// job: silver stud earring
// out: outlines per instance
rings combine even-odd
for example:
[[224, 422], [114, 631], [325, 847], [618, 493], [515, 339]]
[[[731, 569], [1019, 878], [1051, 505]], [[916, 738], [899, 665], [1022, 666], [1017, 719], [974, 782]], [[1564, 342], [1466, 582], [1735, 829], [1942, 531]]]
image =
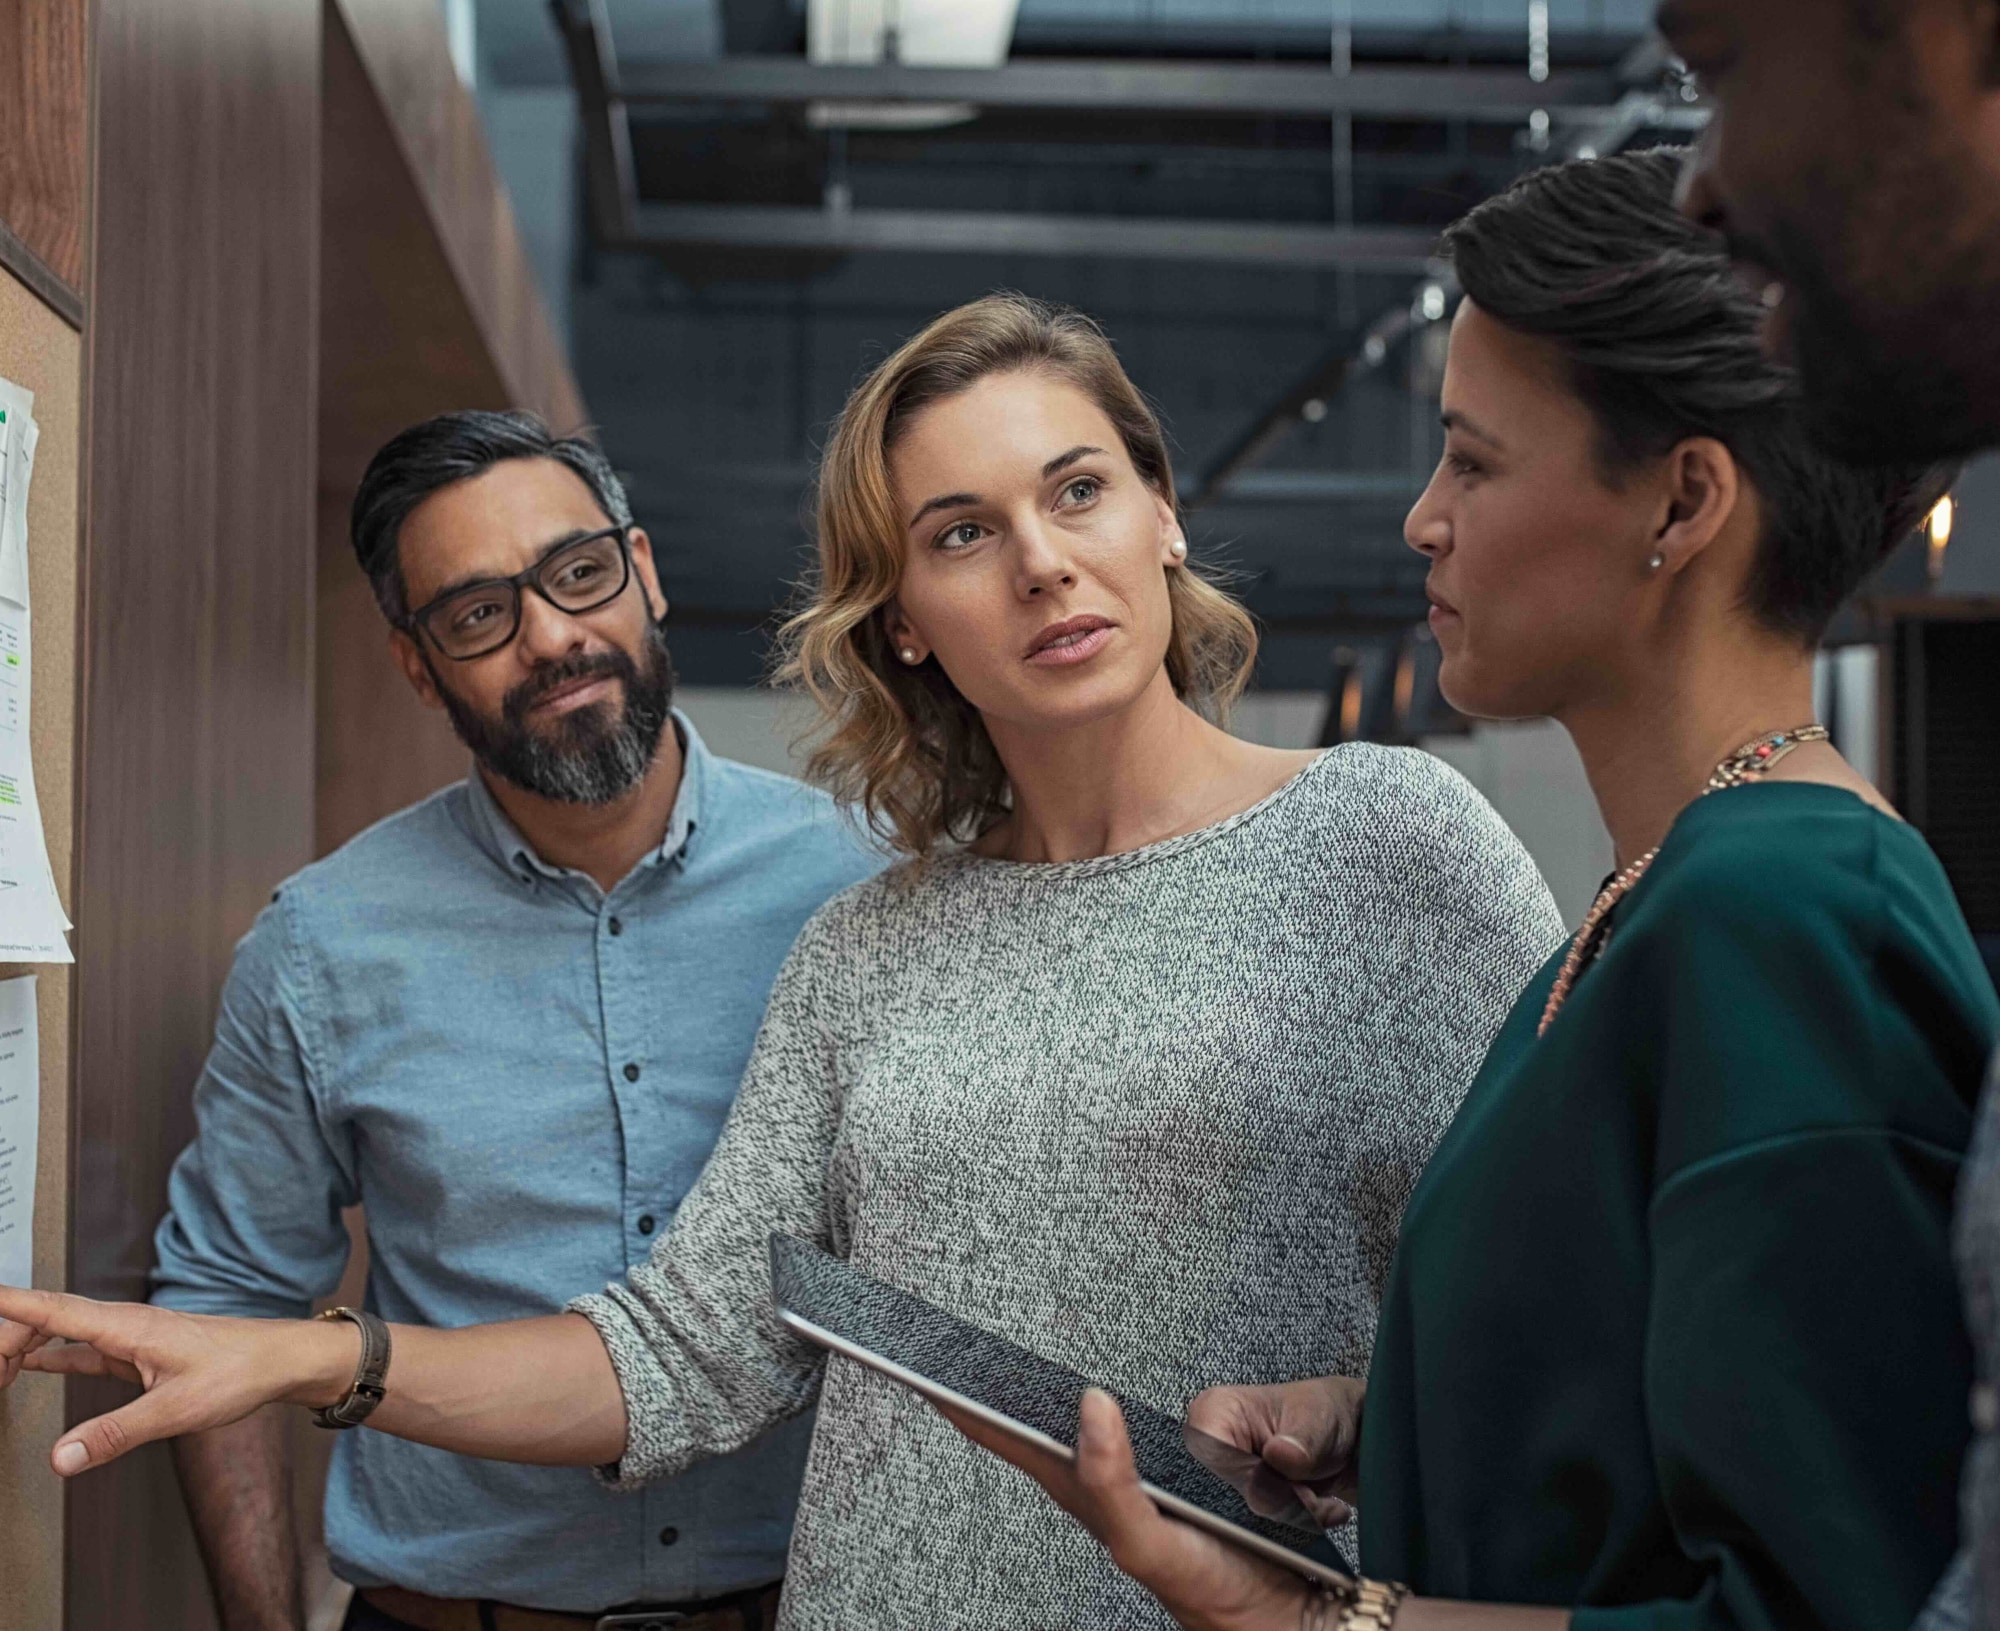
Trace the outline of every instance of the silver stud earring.
[[1648, 564], [1649, 570], [1658, 571], [1666, 564], [1666, 558], [1663, 553], [1657, 552], [1649, 558]]
[[918, 654], [915, 649], [908, 647], [902, 647], [899, 654], [904, 663], [914, 665], [918, 660]]

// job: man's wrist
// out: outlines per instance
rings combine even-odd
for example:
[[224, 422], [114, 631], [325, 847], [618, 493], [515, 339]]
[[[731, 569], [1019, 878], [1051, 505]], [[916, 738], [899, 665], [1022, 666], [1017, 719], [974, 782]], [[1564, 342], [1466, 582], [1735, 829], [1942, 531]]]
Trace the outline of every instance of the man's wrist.
[[278, 1401], [311, 1409], [331, 1408], [346, 1398], [356, 1376], [362, 1357], [362, 1334], [351, 1321], [310, 1319], [283, 1323], [286, 1386]]

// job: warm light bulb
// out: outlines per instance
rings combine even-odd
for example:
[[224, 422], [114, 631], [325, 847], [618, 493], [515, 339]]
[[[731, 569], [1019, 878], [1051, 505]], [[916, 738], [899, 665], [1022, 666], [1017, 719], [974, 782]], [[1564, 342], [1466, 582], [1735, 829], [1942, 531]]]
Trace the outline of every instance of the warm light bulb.
[[1940, 582], [1943, 575], [1945, 552], [1952, 533], [1955, 514], [1955, 502], [1948, 493], [1939, 500], [1929, 513], [1926, 522], [1926, 534], [1928, 545], [1926, 557], [1926, 576], [1933, 583]]
[[1940, 498], [1929, 513], [1927, 521], [1927, 534], [1933, 550], [1942, 550], [1948, 543], [1952, 533], [1955, 514], [1955, 504], [1953, 498], [1948, 494]]
[[1358, 665], [1347, 674], [1343, 684], [1339, 717], [1341, 738], [1343, 742], [1357, 739], [1362, 711], [1364, 682], [1362, 673]]

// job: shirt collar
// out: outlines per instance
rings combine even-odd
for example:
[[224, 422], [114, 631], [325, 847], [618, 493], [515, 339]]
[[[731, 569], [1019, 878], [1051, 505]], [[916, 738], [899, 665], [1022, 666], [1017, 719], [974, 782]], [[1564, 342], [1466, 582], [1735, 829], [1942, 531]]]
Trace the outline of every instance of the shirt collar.
[[[695, 728], [679, 709], [672, 711], [672, 725], [682, 746], [683, 764], [680, 786], [661, 844], [640, 863], [638, 871], [677, 859], [684, 859], [701, 824], [711, 756]], [[538, 875], [556, 881], [573, 875], [572, 870], [545, 862], [512, 823], [475, 767], [466, 777], [465, 790], [475, 838], [511, 873], [526, 880]]]

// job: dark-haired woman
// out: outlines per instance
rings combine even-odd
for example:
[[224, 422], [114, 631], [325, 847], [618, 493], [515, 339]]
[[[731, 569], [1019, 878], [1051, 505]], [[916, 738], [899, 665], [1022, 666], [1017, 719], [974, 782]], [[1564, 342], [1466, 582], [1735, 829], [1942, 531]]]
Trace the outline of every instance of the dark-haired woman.
[[1936, 496], [1938, 474], [1856, 472], [1828, 462], [1800, 435], [1788, 376], [1763, 355], [1758, 305], [1734, 283], [1720, 247], [1673, 212], [1674, 158], [1650, 153], [1543, 171], [1471, 214], [1448, 239], [1464, 289], [1443, 389], [1446, 454], [1405, 529], [1427, 558], [1446, 695], [1475, 716], [1553, 715], [1577, 741], [1620, 863], [1573, 945], [1550, 961], [1518, 1004], [1407, 1208], [1366, 1388], [1345, 1378], [1204, 1394], [1190, 1414], [1300, 1485], [1328, 1518], [1357, 1503], [1366, 1585], [1353, 1601], [1329, 1598], [1159, 1515], [1138, 1490], [1115, 1404], [1088, 1399], [1077, 1467], [1016, 1456], [1191, 1628], [1238, 1631], [1331, 1627], [1691, 1628], [1908, 1625], [1950, 1556], [1969, 1367], [1947, 1247], [1952, 1190], [2000, 1009], [1937, 861], [1811, 723], [1812, 650], [1832, 613]]

